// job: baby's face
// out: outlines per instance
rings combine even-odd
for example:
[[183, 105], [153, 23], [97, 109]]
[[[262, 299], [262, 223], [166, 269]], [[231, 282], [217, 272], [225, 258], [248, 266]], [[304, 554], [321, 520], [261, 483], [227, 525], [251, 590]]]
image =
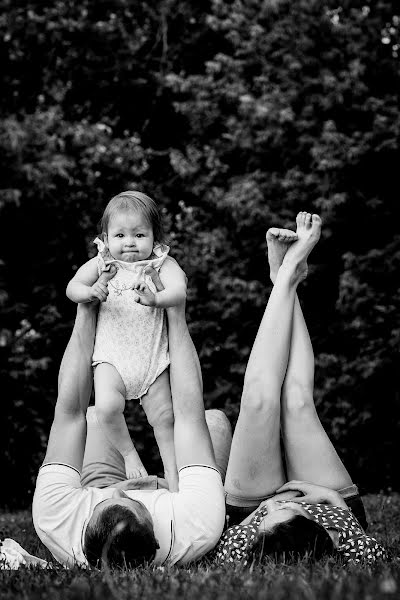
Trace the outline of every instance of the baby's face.
[[147, 259], [151, 256], [154, 243], [154, 237], [152, 228], [144, 217], [138, 212], [130, 210], [126, 210], [116, 214], [110, 220], [106, 240], [106, 244], [111, 254], [115, 259], [131, 263]]

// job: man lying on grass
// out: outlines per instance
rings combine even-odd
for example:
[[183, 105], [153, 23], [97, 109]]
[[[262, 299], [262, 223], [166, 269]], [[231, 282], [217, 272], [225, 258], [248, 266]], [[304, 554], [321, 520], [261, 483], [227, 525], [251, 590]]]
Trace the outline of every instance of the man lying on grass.
[[[60, 367], [58, 396], [45, 459], [38, 476], [33, 503], [33, 521], [38, 537], [63, 566], [83, 565], [101, 566], [105, 563], [112, 567], [132, 567], [152, 562], [156, 564], [185, 564], [199, 558], [215, 546], [222, 533], [225, 515], [224, 493], [220, 474], [216, 466], [210, 435], [206, 424], [202, 394], [202, 382], [198, 358], [187, 328], [183, 306], [168, 309], [170, 372], [174, 417], [174, 443], [179, 476], [179, 491], [173, 494], [167, 489], [158, 489], [157, 478], [144, 478], [130, 482], [126, 480], [123, 460], [107, 441], [98, 426], [94, 412], [86, 416], [93, 379], [91, 364], [95, 331], [97, 307], [92, 303], [78, 305], [74, 328]], [[101, 274], [105, 281], [113, 275]]]

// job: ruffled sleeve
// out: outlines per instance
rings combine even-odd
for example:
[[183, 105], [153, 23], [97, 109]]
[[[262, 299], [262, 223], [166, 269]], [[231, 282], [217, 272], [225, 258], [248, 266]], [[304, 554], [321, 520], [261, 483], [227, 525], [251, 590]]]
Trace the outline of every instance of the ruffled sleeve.
[[[93, 242], [97, 247], [98, 252], [97, 257], [97, 261], [98, 273], [99, 277], [103, 271], [108, 271], [113, 260], [105, 244], [100, 238], [96, 237]], [[108, 265], [107, 261], [108, 259]]]

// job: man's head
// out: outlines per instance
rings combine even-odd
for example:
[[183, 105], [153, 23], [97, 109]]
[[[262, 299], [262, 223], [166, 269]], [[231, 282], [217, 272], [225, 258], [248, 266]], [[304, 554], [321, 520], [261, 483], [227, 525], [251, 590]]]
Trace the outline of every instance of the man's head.
[[115, 490], [113, 497], [98, 504], [95, 509], [86, 529], [83, 546], [86, 557], [90, 565], [98, 567], [104, 566], [103, 561], [110, 567], [133, 568], [151, 561], [154, 557], [159, 546], [154, 534], [153, 524], [150, 513], [142, 503], [132, 499], [119, 490]]

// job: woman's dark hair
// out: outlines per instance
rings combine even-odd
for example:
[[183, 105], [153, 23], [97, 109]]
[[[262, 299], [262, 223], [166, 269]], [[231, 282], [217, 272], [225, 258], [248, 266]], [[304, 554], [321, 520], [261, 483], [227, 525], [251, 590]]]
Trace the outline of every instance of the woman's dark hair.
[[98, 517], [93, 525], [88, 525], [84, 538], [84, 552], [90, 565], [101, 569], [103, 559], [110, 568], [133, 568], [149, 562], [154, 558], [156, 551], [159, 546], [155, 537], [153, 529], [148, 523], [142, 523], [128, 508], [117, 505], [113, 505], [104, 509]]
[[100, 229], [102, 234], [107, 233], [110, 220], [119, 210], [133, 210], [141, 213], [152, 228], [155, 242], [163, 243], [164, 239], [164, 234], [160, 212], [155, 201], [144, 193], [134, 190], [129, 190], [120, 193], [110, 200], [106, 207], [100, 222]]
[[314, 521], [302, 515], [296, 515], [291, 520], [277, 524], [271, 531], [263, 532], [252, 549], [253, 556], [274, 556], [278, 560], [292, 558], [298, 558], [307, 555], [315, 559], [318, 559], [325, 555], [335, 553], [335, 547], [333, 542], [326, 529]]

